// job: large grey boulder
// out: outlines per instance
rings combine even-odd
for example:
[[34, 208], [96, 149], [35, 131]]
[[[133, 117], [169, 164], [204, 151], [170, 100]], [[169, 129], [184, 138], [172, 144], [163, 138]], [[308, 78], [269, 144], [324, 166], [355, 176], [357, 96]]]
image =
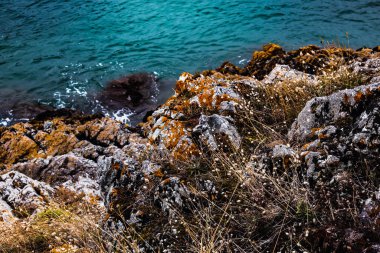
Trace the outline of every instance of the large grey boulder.
[[49, 202], [50, 198], [54, 191], [54, 189], [45, 183], [34, 180], [21, 173], [16, 171], [12, 171], [0, 176], [0, 219], [7, 222], [14, 220], [13, 216], [23, 216], [32, 214], [40, 210]]
[[303, 81], [309, 83], [316, 83], [317, 81], [317, 77], [313, 75], [293, 69], [289, 66], [288, 65], [284, 65], [276, 64], [275, 68], [261, 81], [265, 84], [273, 84], [284, 81], [299, 82]]
[[[360, 86], [353, 89], [340, 91], [325, 97], [317, 97], [307, 102], [306, 106], [302, 110], [293, 124], [289, 132], [288, 137], [290, 141], [302, 143], [309, 139], [317, 133], [321, 133], [322, 127], [327, 132], [324, 134], [330, 134], [331, 131], [336, 131], [340, 127], [357, 128], [364, 133], [377, 130], [373, 124], [376, 123], [373, 118], [377, 115], [379, 96], [380, 83], [375, 83], [375, 84]], [[374, 114], [373, 117], [369, 117], [370, 114]]]
[[364, 61], [360, 61], [354, 62], [351, 66], [355, 74], [356, 73], [357, 73], [372, 77], [371, 82], [379, 82], [380, 80], [380, 58], [371, 58]]
[[300, 155], [304, 160], [307, 167], [307, 177], [316, 180], [336, 169], [354, 171], [361, 171], [367, 168], [369, 173], [380, 176], [380, 171], [378, 161], [380, 153], [380, 84], [378, 83], [358, 87], [353, 89], [340, 91], [328, 96], [315, 98], [308, 102], [297, 118], [288, 134], [289, 141], [300, 148]]
[[223, 148], [227, 145], [231, 145], [234, 149], [238, 149], [241, 144], [241, 138], [236, 128], [233, 124], [233, 119], [229, 117], [214, 114], [210, 116], [202, 115], [199, 120], [199, 124], [193, 129], [193, 133], [199, 140], [201, 145], [205, 145], [209, 150], [215, 151], [220, 148]]

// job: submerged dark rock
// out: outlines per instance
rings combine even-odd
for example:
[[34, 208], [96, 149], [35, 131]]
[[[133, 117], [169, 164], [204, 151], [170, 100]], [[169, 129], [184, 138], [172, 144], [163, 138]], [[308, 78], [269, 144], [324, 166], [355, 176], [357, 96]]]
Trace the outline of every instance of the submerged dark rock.
[[157, 79], [153, 74], [147, 73], [138, 73], [136, 74], [128, 75], [115, 80], [110, 81], [97, 97], [97, 98], [103, 105], [112, 110], [116, 110], [121, 109], [126, 107], [132, 109], [140, 109], [148, 107], [153, 103], [152, 99], [156, 94], [156, 83]]
[[53, 110], [54, 109], [52, 106], [44, 104], [39, 103], [35, 101], [29, 101], [31, 102], [25, 101], [21, 101], [17, 103], [11, 108], [13, 115], [17, 118], [26, 118], [30, 119], [41, 113], [45, 112], [49, 110]]
[[6, 101], [8, 100], [3, 101], [2, 106], [0, 109], [0, 118], [8, 118], [10, 123], [21, 121], [31, 120], [39, 114], [43, 113], [50, 110], [55, 110], [52, 106], [40, 103], [36, 101], [28, 100], [19, 100], [13, 99]]

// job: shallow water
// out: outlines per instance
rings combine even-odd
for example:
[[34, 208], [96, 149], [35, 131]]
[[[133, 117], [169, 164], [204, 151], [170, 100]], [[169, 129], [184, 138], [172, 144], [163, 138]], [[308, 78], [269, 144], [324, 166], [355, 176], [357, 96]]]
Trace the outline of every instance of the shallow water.
[[[321, 40], [338, 42], [352, 47], [373, 46], [380, 44], [380, 2], [372, 0], [357, 1], [353, 0], [329, 1], [272, 0], [260, 1], [232, 0], [196, 1], [174, 0], [161, 1], [121, 0], [0, 0], [0, 100], [5, 106], [19, 100], [34, 100], [57, 107], [79, 108], [88, 110], [96, 108], [96, 102], [91, 100], [92, 94], [103, 87], [107, 81], [131, 73], [143, 71], [155, 72], [161, 79], [170, 80], [159, 84], [158, 103], [163, 101], [172, 93], [173, 81], [182, 71], [193, 72], [218, 66], [227, 59], [237, 64], [245, 64], [252, 51], [269, 42], [281, 43], [287, 50], [310, 43], [320, 44]], [[0, 115], [3, 119], [12, 115]]]

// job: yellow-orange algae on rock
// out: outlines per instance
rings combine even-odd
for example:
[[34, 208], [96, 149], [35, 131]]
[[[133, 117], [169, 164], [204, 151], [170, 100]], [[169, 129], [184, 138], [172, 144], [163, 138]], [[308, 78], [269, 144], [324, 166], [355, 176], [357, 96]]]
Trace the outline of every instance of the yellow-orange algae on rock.
[[237, 83], [242, 82], [247, 82], [254, 83], [256, 79], [249, 77], [244, 77], [239, 75], [225, 74], [213, 71], [206, 74], [192, 75], [188, 73], [183, 73], [177, 82], [175, 91], [175, 95], [168, 99], [167, 102], [160, 107], [148, 118], [146, 123], [142, 124], [142, 128], [152, 143], [163, 144], [172, 154], [175, 158], [182, 159], [187, 159], [199, 155], [200, 151], [192, 138], [192, 130], [199, 122], [200, 115], [207, 115], [224, 113], [227, 114], [232, 113], [220, 105], [230, 102], [232, 103], [225, 107], [229, 109], [237, 104], [241, 99], [239, 94], [236, 90], [238, 87]]
[[[53, 119], [42, 122], [26, 123], [19, 123], [7, 128], [3, 128], [0, 134], [0, 167], [4, 166], [8, 167], [14, 163], [21, 162], [35, 158], [45, 158], [49, 156], [53, 156], [65, 154], [71, 151], [77, 147], [83, 145], [83, 139], [100, 144], [108, 145], [112, 143], [123, 145], [128, 142], [129, 132], [123, 124], [114, 120], [107, 118], [94, 119], [81, 121], [80, 119], [67, 119], [58, 117]], [[43, 129], [44, 122], [50, 127]]]
[[25, 160], [37, 157], [38, 153], [38, 147], [37, 143], [32, 140], [28, 135], [28, 129], [32, 126], [29, 124], [25, 124], [19, 123], [5, 130], [1, 133], [0, 140], [0, 166], [5, 163], [13, 163], [19, 160]]

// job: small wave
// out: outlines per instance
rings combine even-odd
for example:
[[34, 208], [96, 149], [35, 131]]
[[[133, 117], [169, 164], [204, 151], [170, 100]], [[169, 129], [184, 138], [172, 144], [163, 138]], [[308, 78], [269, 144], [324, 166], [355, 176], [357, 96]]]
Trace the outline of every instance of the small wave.
[[29, 118], [18, 118], [14, 117], [13, 112], [14, 111], [10, 110], [4, 116], [3, 114], [1, 118], [0, 116], [0, 126], [4, 126], [5, 127], [10, 125], [16, 122], [26, 122], [30, 120]]
[[58, 91], [55, 91], [53, 95], [55, 100], [54, 104], [54, 108], [55, 107], [59, 109], [66, 108], [66, 103], [64, 97], [67, 97], [67, 95], [62, 95], [62, 93]]
[[127, 108], [124, 108], [114, 111], [109, 110], [102, 105], [99, 100], [95, 100], [95, 104], [91, 112], [92, 114], [101, 113], [105, 116], [114, 119], [123, 123], [124, 124], [130, 124], [131, 120], [131, 118], [134, 114], [134, 112]]

